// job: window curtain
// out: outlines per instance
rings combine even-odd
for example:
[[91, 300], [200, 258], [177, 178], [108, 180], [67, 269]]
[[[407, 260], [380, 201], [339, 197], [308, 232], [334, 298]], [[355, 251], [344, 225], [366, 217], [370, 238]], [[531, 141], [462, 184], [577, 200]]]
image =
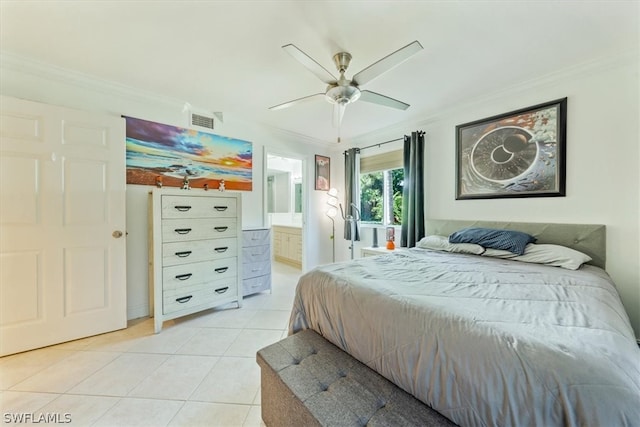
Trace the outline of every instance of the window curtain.
[[[345, 205], [344, 216], [352, 215], [355, 219], [360, 217], [351, 204], [352, 203], [358, 206], [360, 167], [360, 149], [356, 148], [352, 148], [344, 152], [345, 158]], [[344, 236], [345, 240], [351, 240], [352, 226], [351, 221], [345, 221]], [[353, 240], [360, 241], [357, 221], [354, 228], [355, 231]]]
[[402, 211], [401, 247], [415, 247], [418, 241], [425, 236], [424, 205], [424, 131], [412, 132], [410, 136], [405, 135], [403, 156], [404, 164], [404, 177]]

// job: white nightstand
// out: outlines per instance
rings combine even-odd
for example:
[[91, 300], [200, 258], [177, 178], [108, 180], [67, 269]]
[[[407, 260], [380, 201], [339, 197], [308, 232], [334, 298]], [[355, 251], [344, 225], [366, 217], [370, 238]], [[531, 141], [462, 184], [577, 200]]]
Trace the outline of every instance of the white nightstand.
[[370, 247], [362, 248], [361, 251], [361, 256], [364, 257], [376, 256], [379, 255], [392, 253], [398, 251], [403, 251], [408, 249], [406, 248], [396, 247], [395, 249], [391, 250], [386, 249], [386, 246], [381, 246], [376, 248]]

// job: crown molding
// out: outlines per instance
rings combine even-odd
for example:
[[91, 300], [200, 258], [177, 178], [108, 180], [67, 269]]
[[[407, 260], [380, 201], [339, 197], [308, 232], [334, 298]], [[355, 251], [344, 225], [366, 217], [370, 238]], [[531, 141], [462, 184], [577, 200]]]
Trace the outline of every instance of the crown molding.
[[[152, 92], [143, 90], [102, 79], [72, 70], [59, 67], [7, 52], [0, 52], [0, 60], [1, 68], [29, 74], [39, 77], [111, 95], [115, 95], [131, 100], [146, 103], [159, 103], [180, 111], [184, 110], [185, 106], [194, 111], [209, 111], [190, 104], [184, 100], [160, 95]], [[262, 123], [250, 122], [237, 116], [234, 121], [249, 123], [263, 127], [266, 131], [277, 137], [287, 140], [304, 143], [326, 149], [331, 142], [322, 140]]]
[[160, 103], [180, 109], [184, 107], [185, 101], [134, 88], [111, 81], [105, 80], [73, 70], [63, 68], [17, 55], [7, 52], [0, 52], [0, 62], [3, 68], [33, 75], [39, 77], [112, 95], [115, 94], [133, 100], [147, 102]]
[[349, 146], [357, 147], [377, 143], [385, 135], [400, 136], [407, 132], [407, 129], [413, 129], [427, 126], [444, 118], [480, 105], [503, 99], [508, 96], [555, 84], [564, 80], [572, 78], [585, 77], [611, 69], [630, 65], [638, 67], [640, 55], [640, 49], [630, 49], [587, 61], [503, 88], [490, 94], [468, 99], [464, 102], [449, 106], [445, 106], [438, 110], [419, 114], [423, 118], [416, 118], [418, 114], [409, 119], [391, 126], [373, 131], [353, 138], [348, 141]]
[[[29, 74], [42, 78], [111, 95], [115, 95], [135, 101], [146, 103], [159, 103], [180, 111], [184, 110], [185, 106], [194, 111], [208, 111], [180, 99], [164, 96], [148, 91], [141, 90], [133, 87], [102, 79], [73, 70], [63, 68], [17, 55], [9, 52], [0, 52], [0, 60], [1, 68]], [[280, 138], [312, 145], [326, 149], [329, 142], [298, 133], [285, 130], [262, 123], [251, 122], [262, 127], [268, 132]], [[248, 123], [244, 118], [236, 117], [236, 121]]]
[[[588, 76], [613, 68], [629, 65], [638, 67], [639, 49], [631, 49], [584, 62], [503, 88], [490, 94], [469, 99], [464, 102], [442, 107], [436, 111], [429, 111], [418, 113], [411, 118], [391, 126], [373, 131], [351, 138], [343, 139], [342, 143], [327, 141], [262, 123], [257, 123], [274, 136], [332, 151], [341, 151], [347, 148], [373, 144], [386, 135], [393, 136], [403, 135], [408, 129], [424, 127], [443, 118], [479, 105], [502, 99], [508, 96], [557, 83], [565, 79]], [[0, 60], [1, 68], [12, 70], [112, 95], [116, 94], [121, 97], [141, 102], [160, 103], [176, 109], [183, 109], [186, 101], [165, 96], [102, 79], [72, 70], [59, 67], [10, 53], [0, 51]], [[193, 105], [193, 109], [204, 110]]]
[[268, 125], [261, 123], [261, 125], [266, 129], [274, 136], [279, 137], [287, 141], [300, 142], [310, 145], [318, 146], [316, 147], [326, 149], [334, 142], [323, 140], [299, 133]]

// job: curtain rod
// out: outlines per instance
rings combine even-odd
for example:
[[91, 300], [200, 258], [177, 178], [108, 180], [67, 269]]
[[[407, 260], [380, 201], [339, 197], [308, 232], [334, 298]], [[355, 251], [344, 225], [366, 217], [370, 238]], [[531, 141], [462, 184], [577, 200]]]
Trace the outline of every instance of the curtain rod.
[[[390, 143], [404, 140], [406, 136], [404, 137], [395, 139], [375, 144], [374, 144], [360, 148], [355, 147], [360, 151], [366, 149], [375, 147], [379, 147], [382, 145]], [[423, 134], [426, 132], [422, 131], [418, 131], [419, 134]], [[346, 154], [346, 150], [345, 152], [342, 154]]]
[[370, 145], [365, 147], [360, 148], [360, 150], [362, 150], [374, 147], [379, 147], [382, 145], [390, 143], [399, 141], [404, 140], [404, 136], [403, 138], [399, 138], [383, 142], [375, 144]]
[[[379, 143], [364, 147], [360, 148], [361, 147], [353, 147], [356, 148], [358, 152], [362, 150], [374, 147], [378, 147], [385, 144], [398, 141], [404, 140], [404, 138], [398, 138], [396, 139], [387, 141]], [[342, 154], [346, 154], [346, 150], [345, 152]]]

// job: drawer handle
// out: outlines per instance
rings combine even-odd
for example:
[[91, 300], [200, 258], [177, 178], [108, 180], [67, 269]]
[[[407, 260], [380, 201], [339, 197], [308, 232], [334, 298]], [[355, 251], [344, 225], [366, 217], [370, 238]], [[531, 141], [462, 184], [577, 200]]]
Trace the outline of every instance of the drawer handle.
[[190, 228], [185, 228], [183, 229], [174, 229], [175, 232], [182, 235], [188, 234], [192, 229]]
[[177, 205], [173, 207], [180, 212], [185, 212], [190, 210], [191, 208], [191, 206], [181, 205]]
[[227, 271], [229, 267], [222, 267], [220, 268], [215, 268], [214, 271], [218, 273], [223, 273]]
[[175, 278], [182, 281], [189, 279], [192, 275], [193, 274], [190, 273], [186, 274], [176, 275]]
[[219, 232], [223, 232], [227, 230], [228, 228], [228, 226], [218, 226], [213, 228], [215, 229], [215, 230]]
[[228, 209], [228, 206], [214, 206], [214, 209], [217, 211], [224, 211]]
[[259, 267], [258, 269], [253, 269], [250, 271], [255, 272], [260, 271]]
[[185, 303], [189, 301], [192, 297], [192, 295], [191, 295], [175, 299], [179, 303]]
[[228, 286], [226, 287], [215, 289], [215, 291], [216, 293], [221, 294], [225, 293], [229, 288]]
[[219, 253], [222, 253], [227, 251], [228, 249], [228, 247], [216, 247], [214, 250]]
[[184, 251], [182, 252], [176, 252], [175, 255], [179, 257], [187, 257], [193, 252], [191, 251]]

